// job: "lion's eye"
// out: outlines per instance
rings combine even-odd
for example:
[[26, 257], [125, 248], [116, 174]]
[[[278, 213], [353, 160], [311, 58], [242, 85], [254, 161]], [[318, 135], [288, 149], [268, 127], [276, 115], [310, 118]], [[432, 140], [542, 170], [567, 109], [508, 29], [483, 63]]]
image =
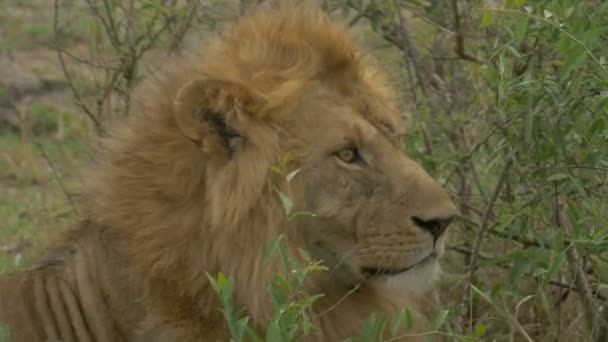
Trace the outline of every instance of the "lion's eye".
[[357, 149], [352, 147], [350, 148], [346, 148], [341, 150], [336, 153], [337, 157], [342, 161], [346, 163], [352, 163], [357, 162], [360, 158], [360, 156]]

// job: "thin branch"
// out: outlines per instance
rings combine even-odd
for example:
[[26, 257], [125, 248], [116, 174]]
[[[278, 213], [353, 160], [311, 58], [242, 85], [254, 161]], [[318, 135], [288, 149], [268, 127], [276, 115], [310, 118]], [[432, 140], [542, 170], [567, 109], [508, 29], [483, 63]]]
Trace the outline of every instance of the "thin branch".
[[76, 216], [80, 216], [80, 214], [71, 195], [68, 191], [63, 182], [60, 175], [51, 159], [50, 159], [41, 143], [34, 137], [33, 139], [43, 158], [46, 162], [51, 170], [55, 179], [68, 202], [72, 210], [76, 215]]
[[[472, 312], [466, 304], [467, 304], [470, 298], [470, 288], [475, 282], [478, 259], [482, 242], [489, 227], [489, 223], [492, 211], [504, 184], [510, 169], [513, 162], [512, 158], [509, 156], [493, 192], [484, 212], [475, 241], [473, 245], [473, 252], [470, 256], [468, 267], [469, 268], [468, 279], [461, 304], [464, 313], [462, 317], [465, 318]], [[464, 320], [460, 326], [465, 327]], [[472, 323], [468, 329], [472, 331]], [[471, 324], [473, 320], [469, 320]]]
[[343, 296], [327, 309], [318, 314], [316, 317], [321, 317], [325, 315], [336, 308], [339, 305], [348, 297], [354, 293], [360, 288], [360, 284], [357, 284]]
[[65, 77], [70, 87], [73, 94], [76, 106], [82, 109], [88, 117], [93, 123], [97, 133], [101, 135], [104, 131], [102, 126], [100, 122], [93, 112], [85, 105], [79, 92], [76, 87], [63, 57], [63, 53], [59, 43], [60, 39], [59, 18], [59, 0], [54, 0], [54, 42], [58, 58], [63, 71]]
[[471, 284], [474, 283], [477, 258], [477, 254], [479, 253], [483, 239], [484, 239], [486, 231], [489, 226], [489, 221], [495, 204], [501, 191], [513, 161], [509, 156], [495, 188], [484, 212], [477, 236], [473, 246], [473, 250], [474, 252], [471, 258], [469, 276]]
[[458, 56], [465, 60], [471, 61], [477, 63], [485, 63], [477, 58], [466, 53], [464, 45], [464, 36], [462, 30], [459, 11], [458, 6], [458, 0], [451, 0], [451, 8], [453, 13], [454, 21], [454, 30], [456, 34], [455, 36], [456, 40], [456, 44], [455, 51]]
[[108, 35], [113, 46], [117, 49], [121, 45], [117, 34], [116, 25], [111, 14], [111, 10], [107, 1], [103, 1], [104, 5], [104, 9], [107, 16], [107, 21], [105, 16], [99, 10], [96, 4], [90, 0], [86, 1], [89, 6], [89, 8], [94, 15], [97, 16], [101, 23], [104, 27]]

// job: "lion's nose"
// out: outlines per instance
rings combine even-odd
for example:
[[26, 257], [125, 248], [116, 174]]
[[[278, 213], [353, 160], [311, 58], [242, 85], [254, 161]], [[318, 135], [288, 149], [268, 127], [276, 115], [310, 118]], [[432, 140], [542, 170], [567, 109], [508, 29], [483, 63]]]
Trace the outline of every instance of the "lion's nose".
[[424, 220], [415, 216], [411, 218], [415, 225], [430, 233], [434, 238], [436, 240], [444, 233], [447, 227], [452, 221], [454, 217], [452, 216], [445, 218], [432, 219], [428, 220]]

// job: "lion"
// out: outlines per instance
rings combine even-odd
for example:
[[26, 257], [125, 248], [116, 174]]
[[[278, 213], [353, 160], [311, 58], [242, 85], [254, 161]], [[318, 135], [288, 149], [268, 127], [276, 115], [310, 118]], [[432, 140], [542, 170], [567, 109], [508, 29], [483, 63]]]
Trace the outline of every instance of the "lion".
[[[222, 273], [234, 279], [233, 298], [234, 307], [244, 309], [253, 330], [263, 335], [274, 312], [268, 291], [273, 275], [283, 272], [278, 260], [263, 260], [264, 248], [277, 236], [285, 233], [289, 252], [296, 257], [300, 248], [325, 265], [329, 271], [312, 273], [306, 284], [308, 292], [324, 294], [311, 308], [318, 331], [301, 338], [316, 341], [335, 341], [359, 335], [368, 316], [392, 315], [404, 306], [416, 313], [439, 275], [438, 261], [443, 252], [447, 227], [457, 210], [445, 191], [415, 162], [402, 151], [402, 138], [407, 128], [381, 70], [355, 46], [344, 27], [331, 21], [319, 10], [293, 5], [254, 11], [241, 18], [231, 29], [197, 53], [171, 62], [172, 66], [163, 76], [152, 79], [140, 91], [130, 116], [103, 139], [96, 163], [86, 175], [86, 186], [82, 192], [83, 220], [33, 271], [0, 276], [0, 325], [9, 325], [13, 341], [227, 341], [231, 337], [217, 298], [207, 275]], [[289, 194], [295, 211], [315, 213], [289, 221], [276, 190]], [[286, 170], [296, 170], [288, 183], [272, 167], [282, 163]]]

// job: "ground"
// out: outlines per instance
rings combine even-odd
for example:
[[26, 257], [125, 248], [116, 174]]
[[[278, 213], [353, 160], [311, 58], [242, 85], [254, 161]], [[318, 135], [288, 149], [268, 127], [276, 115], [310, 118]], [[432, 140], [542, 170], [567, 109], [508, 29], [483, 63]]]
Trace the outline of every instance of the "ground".
[[71, 226], [75, 222], [76, 214], [65, 192], [77, 188], [76, 174], [88, 157], [87, 147], [92, 130], [90, 123], [73, 104], [70, 90], [63, 76], [52, 42], [52, 1], [31, 1], [1, 0], [0, 24], [0, 218], [0, 272], [28, 267], [36, 255], [62, 231]]

